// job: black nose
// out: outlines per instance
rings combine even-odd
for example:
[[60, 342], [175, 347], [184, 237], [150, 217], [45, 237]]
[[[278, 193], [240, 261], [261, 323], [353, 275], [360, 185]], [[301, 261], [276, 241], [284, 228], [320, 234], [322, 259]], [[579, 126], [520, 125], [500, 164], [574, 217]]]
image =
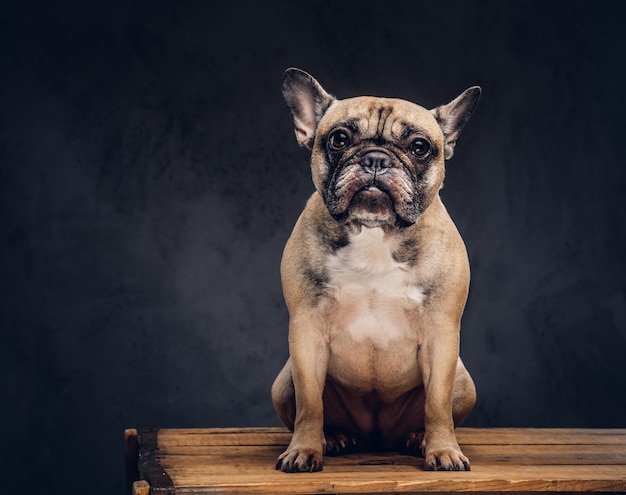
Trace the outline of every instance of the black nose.
[[361, 165], [365, 171], [372, 174], [380, 173], [392, 166], [391, 158], [385, 153], [380, 151], [370, 151], [363, 156], [361, 160]]

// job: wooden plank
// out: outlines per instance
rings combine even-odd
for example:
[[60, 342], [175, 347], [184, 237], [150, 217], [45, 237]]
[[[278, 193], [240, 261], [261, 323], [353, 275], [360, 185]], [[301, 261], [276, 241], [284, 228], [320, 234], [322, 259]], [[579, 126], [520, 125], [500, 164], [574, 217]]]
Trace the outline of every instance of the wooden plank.
[[456, 435], [472, 464], [472, 471], [448, 473], [423, 471], [423, 458], [395, 452], [356, 453], [338, 457], [325, 457], [324, 471], [317, 473], [301, 473], [289, 475], [274, 469], [276, 458], [290, 441], [291, 433], [282, 428], [162, 430], [141, 435], [140, 469], [151, 485], [151, 494], [207, 494], [211, 493], [290, 494], [339, 493], [343, 494], [453, 492], [466, 491], [492, 493], [500, 492], [569, 491], [626, 491], [626, 429], [585, 430], [557, 429], [483, 429], [459, 428]]
[[[572, 480], [576, 482], [583, 480], [625, 481], [623, 466], [586, 465], [582, 466], [556, 466], [552, 465], [538, 466], [514, 466], [479, 464], [473, 467], [471, 472], [439, 472], [435, 475], [431, 472], [422, 470], [422, 461], [414, 465], [394, 465], [390, 466], [376, 465], [353, 466], [326, 464], [323, 471], [311, 474], [312, 478], [325, 481], [332, 480], [336, 482], [341, 479], [352, 484], [358, 484], [367, 479], [406, 479], [418, 484], [423, 482], [437, 480], [457, 483], [461, 481], [494, 481], [505, 475], [508, 481], [522, 483], [531, 480]], [[248, 466], [241, 464], [235, 469], [223, 469], [224, 466], [185, 467], [184, 469], [171, 468], [167, 469], [176, 486], [181, 486], [180, 481], [194, 479], [240, 479], [247, 478], [251, 480], [259, 478], [265, 479], [269, 476], [272, 480], [280, 484], [301, 474], [289, 475], [271, 468], [261, 469], [252, 469]], [[310, 473], [304, 473], [303, 477], [307, 477]]]
[[488, 429], [466, 428], [457, 428], [457, 440], [464, 445], [477, 444], [508, 444], [517, 445], [536, 444], [540, 445], [571, 444], [587, 445], [592, 444], [626, 444], [626, 429], [588, 429], [530, 428], [498, 428]]
[[524, 466], [484, 466], [469, 472], [444, 473], [440, 472], [428, 472], [414, 469], [396, 470], [392, 472], [370, 468], [366, 469], [343, 471], [330, 465], [320, 473], [302, 473], [290, 475], [270, 469], [255, 473], [241, 472], [237, 474], [210, 474], [206, 472], [172, 472], [172, 478], [182, 494], [185, 488], [197, 488], [199, 493], [285, 493], [304, 494], [327, 493], [394, 493], [466, 491], [497, 492], [522, 491], [623, 491], [626, 486], [626, 475], [623, 470], [609, 469], [603, 466], [587, 466], [580, 468], [561, 466], [528, 467]]
[[291, 438], [291, 432], [282, 428], [260, 428], [258, 429], [214, 429], [192, 430], [180, 430], [164, 429], [159, 431], [159, 448], [166, 449], [171, 447], [194, 446], [253, 445], [287, 445]]
[[138, 433], [136, 429], [126, 429], [124, 433], [125, 445], [125, 473], [126, 479], [127, 495], [132, 495], [132, 486], [135, 481], [139, 480], [139, 473], [138, 464], [139, 452]]
[[[607, 461], [614, 458], [616, 461], [623, 462], [626, 457], [626, 444], [592, 444], [583, 446], [578, 444], [520, 445], [497, 445], [477, 444], [469, 445], [461, 444], [464, 452], [470, 457], [478, 457], [495, 462], [507, 462], [527, 456], [538, 456], [542, 458], [555, 457], [572, 460], [579, 458], [583, 459], [606, 458]], [[218, 450], [213, 446], [176, 446], [159, 450], [159, 456], [186, 456], [192, 458], [214, 457], [227, 459], [231, 457], [277, 455], [282, 452], [285, 446], [245, 446], [220, 446]], [[376, 456], [378, 453], [367, 453], [368, 456]], [[346, 457], [351, 460], [356, 453]]]
[[[265, 472], [274, 468], [275, 460], [273, 456], [265, 456], [254, 462], [249, 458], [243, 457], [238, 459], [234, 458], [230, 462], [217, 460], [208, 457], [182, 462], [178, 459], [162, 458], [158, 460], [169, 474], [187, 472], [204, 472], [239, 475], [245, 473]], [[342, 472], [352, 472], [356, 475], [362, 472], [409, 472], [413, 474], [415, 470], [423, 470], [423, 458], [408, 456], [375, 457], [364, 455], [350, 458], [325, 458], [325, 471], [331, 470], [335, 473]], [[474, 458], [472, 462], [472, 471], [483, 472], [490, 468], [498, 469], [503, 468], [535, 469], [542, 472], [552, 470], [569, 468], [571, 473], [576, 473], [581, 469], [591, 466], [595, 469], [600, 466], [613, 473], [626, 473], [626, 464], [622, 461], [614, 461], [610, 463], [604, 463], [602, 458], [591, 460], [587, 462], [568, 463], [560, 460], [553, 462], [544, 462], [539, 456], [537, 461], [528, 459], [520, 462], [515, 461], [498, 463], [488, 460]]]
[[[469, 428], [458, 428], [457, 433], [458, 442], [466, 445], [477, 444], [538, 444], [542, 445], [559, 444], [578, 444], [582, 445], [604, 443], [617, 444], [626, 443], [626, 429], [540, 429], [526, 428], [522, 429], [506, 428], [485, 429]], [[235, 429], [230, 429], [162, 429], [159, 433], [159, 447], [166, 448], [172, 446], [203, 445], [288, 445], [292, 433], [283, 428]]]

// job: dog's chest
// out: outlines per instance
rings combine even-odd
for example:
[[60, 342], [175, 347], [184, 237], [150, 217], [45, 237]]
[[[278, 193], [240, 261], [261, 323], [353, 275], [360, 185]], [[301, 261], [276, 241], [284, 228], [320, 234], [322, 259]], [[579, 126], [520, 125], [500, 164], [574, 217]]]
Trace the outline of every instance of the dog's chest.
[[329, 283], [333, 299], [332, 310], [328, 316], [331, 324], [331, 331], [337, 339], [339, 335], [354, 348], [362, 343], [382, 350], [399, 343], [415, 338], [415, 326], [413, 321], [425, 298], [423, 290], [415, 282], [415, 277], [408, 265], [394, 259], [394, 253], [397, 249], [397, 241], [392, 237], [386, 237], [381, 229], [369, 229], [363, 228], [359, 234], [352, 236], [348, 245], [330, 258], [328, 263]]

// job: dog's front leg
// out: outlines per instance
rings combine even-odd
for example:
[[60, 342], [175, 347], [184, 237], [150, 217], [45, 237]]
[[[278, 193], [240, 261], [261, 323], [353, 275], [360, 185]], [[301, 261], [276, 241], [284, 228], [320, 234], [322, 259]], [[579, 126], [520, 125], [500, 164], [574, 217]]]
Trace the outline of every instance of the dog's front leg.
[[289, 333], [289, 346], [296, 408], [292, 440], [287, 449], [278, 459], [277, 468], [287, 472], [310, 472], [322, 470], [322, 458], [325, 446], [324, 427], [324, 414], [322, 398], [329, 359], [329, 348], [321, 320], [310, 314], [291, 318]]
[[455, 436], [452, 409], [452, 395], [459, 352], [459, 322], [451, 322], [444, 318], [432, 320], [432, 325], [423, 342], [420, 351], [420, 366], [423, 378], [426, 396], [425, 403], [425, 432], [421, 447], [424, 455], [426, 470], [470, 470], [469, 459], [462, 453]]

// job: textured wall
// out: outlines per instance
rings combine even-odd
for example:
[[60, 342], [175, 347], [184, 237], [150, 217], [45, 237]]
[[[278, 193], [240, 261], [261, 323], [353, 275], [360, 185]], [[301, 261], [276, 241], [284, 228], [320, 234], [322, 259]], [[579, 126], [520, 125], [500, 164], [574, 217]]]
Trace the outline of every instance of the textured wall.
[[125, 428], [278, 425], [269, 400], [269, 386], [287, 356], [287, 320], [277, 271], [283, 245], [312, 187], [305, 152], [298, 148], [280, 93], [280, 77], [287, 66], [304, 67], [338, 97], [366, 94], [404, 97], [431, 107], [448, 101], [470, 85], [481, 84], [484, 95], [449, 164], [443, 198], [467, 243], [473, 269], [472, 289], [463, 325], [462, 355], [478, 386], [479, 404], [467, 423], [476, 426], [518, 426], [625, 427], [626, 387], [626, 202], [624, 33], [614, 2], [329, 2], [193, 2], [155, 0], [102, 2], [0, 2], [0, 286], [1, 446], [4, 489], [19, 483], [50, 494], [71, 493], [88, 484], [92, 494], [120, 493], [122, 486], [122, 433]]

